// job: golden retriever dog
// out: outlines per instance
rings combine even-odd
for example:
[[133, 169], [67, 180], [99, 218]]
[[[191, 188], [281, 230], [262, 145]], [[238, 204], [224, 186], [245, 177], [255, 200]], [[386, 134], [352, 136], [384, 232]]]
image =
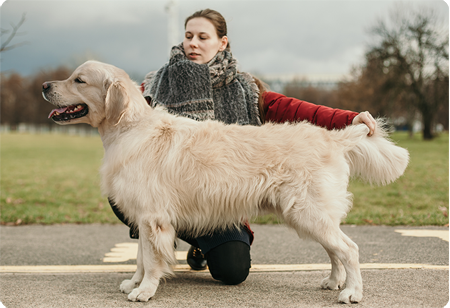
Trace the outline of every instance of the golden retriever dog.
[[352, 195], [347, 190], [350, 176], [355, 176], [374, 184], [388, 184], [402, 175], [409, 161], [409, 152], [388, 140], [380, 122], [375, 135], [368, 137], [369, 128], [365, 125], [352, 125], [342, 130], [329, 130], [304, 122], [292, 124], [266, 124], [260, 127], [250, 126], [226, 125], [217, 121], [200, 122], [170, 114], [162, 108], [150, 108], [136, 85], [124, 71], [113, 66], [89, 60], [76, 69], [67, 80], [43, 83], [43, 97], [57, 107], [49, 116], [58, 124], [86, 123], [98, 128], [104, 147], [105, 154], [100, 172], [102, 192], [113, 200], [128, 219], [138, 225], [140, 233], [136, 272], [131, 279], [122, 282], [119, 289], [132, 301], [147, 301], [155, 294], [161, 278], [172, 274], [171, 265], [175, 263], [174, 244], [178, 231], [188, 232], [195, 237], [217, 230], [236, 226], [256, 215], [268, 212], [277, 214], [303, 238], [315, 240], [323, 246], [332, 261], [331, 275], [320, 283], [323, 289], [338, 289], [343, 287], [338, 300], [345, 303], [360, 302], [363, 296], [363, 287], [359, 264], [358, 246], [340, 230], [340, 223], [352, 206]]

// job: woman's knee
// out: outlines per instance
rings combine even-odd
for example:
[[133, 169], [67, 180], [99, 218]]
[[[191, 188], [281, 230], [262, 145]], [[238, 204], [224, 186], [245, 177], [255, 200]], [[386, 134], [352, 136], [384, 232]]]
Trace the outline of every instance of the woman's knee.
[[206, 255], [209, 269], [211, 274], [214, 279], [219, 280], [228, 285], [236, 285], [246, 280], [251, 266], [250, 252], [250, 248], [246, 243], [239, 241], [231, 241], [223, 244], [210, 250]]

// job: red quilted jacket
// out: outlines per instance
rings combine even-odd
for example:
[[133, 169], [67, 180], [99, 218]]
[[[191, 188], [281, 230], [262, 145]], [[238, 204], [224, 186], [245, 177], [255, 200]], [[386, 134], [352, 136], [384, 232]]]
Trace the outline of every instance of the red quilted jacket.
[[264, 102], [264, 110], [266, 122], [271, 122], [282, 123], [288, 121], [293, 122], [306, 120], [316, 125], [330, 129], [340, 129], [351, 124], [353, 119], [358, 113], [350, 111], [342, 110], [314, 104], [299, 100], [294, 98], [290, 98], [278, 93], [272, 92], [266, 92], [263, 94]]

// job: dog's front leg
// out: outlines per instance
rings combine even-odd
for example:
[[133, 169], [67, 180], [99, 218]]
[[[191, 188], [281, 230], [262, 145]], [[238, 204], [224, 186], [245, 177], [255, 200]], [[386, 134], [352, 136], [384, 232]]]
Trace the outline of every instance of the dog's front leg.
[[[172, 273], [171, 265], [176, 261], [174, 253], [175, 230], [172, 225], [153, 218], [154, 219], [143, 219], [139, 225], [140, 235], [140, 241], [142, 252], [143, 278], [138, 288], [133, 289], [131, 293], [127, 296], [130, 301], [148, 301], [155, 294], [161, 278]], [[139, 273], [137, 271], [135, 275]]]
[[138, 286], [141, 282], [144, 276], [144, 271], [142, 245], [142, 237], [139, 237], [138, 247], [137, 260], [137, 269], [135, 273], [131, 279], [127, 279], [125, 280], [121, 283], [120, 288], [121, 292], [128, 294], [132, 292], [132, 290]]
[[131, 301], [147, 301], [154, 295], [159, 284], [159, 279], [158, 275], [153, 275], [152, 269], [156, 267], [155, 256], [152, 245], [143, 235], [140, 228], [140, 246], [142, 250], [142, 272], [140, 272], [139, 268], [133, 277], [128, 286], [131, 287], [134, 282], [133, 279], [136, 275], [138, 279], [140, 275], [142, 275], [140, 283], [138, 287], [133, 286], [133, 289], [129, 292], [128, 299]]

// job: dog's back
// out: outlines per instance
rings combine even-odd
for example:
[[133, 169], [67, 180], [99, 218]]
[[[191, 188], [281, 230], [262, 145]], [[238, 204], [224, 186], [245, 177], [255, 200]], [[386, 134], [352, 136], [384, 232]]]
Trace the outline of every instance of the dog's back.
[[[361, 177], [373, 183], [386, 183], [393, 180], [402, 174], [408, 160], [407, 151], [396, 146], [385, 139], [380, 127], [378, 133], [372, 137], [367, 137], [368, 130], [365, 125], [350, 126], [343, 130], [330, 131], [305, 122], [293, 124], [267, 124], [262, 127], [227, 125], [213, 121], [197, 122], [169, 115], [162, 112], [158, 116], [163, 116], [163, 120], [147, 126], [149, 132], [141, 131], [142, 139], [148, 140], [136, 150], [129, 145], [120, 147], [135, 157], [139, 152], [145, 154], [145, 159], [125, 159], [130, 173], [129, 181], [134, 181], [134, 174], [145, 172], [139, 180], [144, 183], [154, 183], [158, 177], [158, 185], [150, 185], [147, 190], [148, 194], [145, 201], [152, 207], [157, 203], [156, 199], [170, 197], [170, 211], [178, 217], [178, 222], [183, 229], [189, 229], [195, 234], [220, 225], [226, 227], [235, 222], [255, 215], [269, 203], [273, 206], [280, 202], [278, 194], [283, 190], [290, 189], [300, 191], [325, 190], [330, 176], [336, 181], [340, 181], [344, 192], [350, 174]], [[335, 216], [341, 218], [348, 212], [350, 205], [340, 208]], [[342, 193], [339, 198], [343, 200], [349, 198], [347, 194]], [[117, 188], [109, 192], [109, 195], [117, 193]], [[190, 210], [188, 212], [176, 211], [181, 208]], [[127, 143], [132, 138], [126, 137]]]

